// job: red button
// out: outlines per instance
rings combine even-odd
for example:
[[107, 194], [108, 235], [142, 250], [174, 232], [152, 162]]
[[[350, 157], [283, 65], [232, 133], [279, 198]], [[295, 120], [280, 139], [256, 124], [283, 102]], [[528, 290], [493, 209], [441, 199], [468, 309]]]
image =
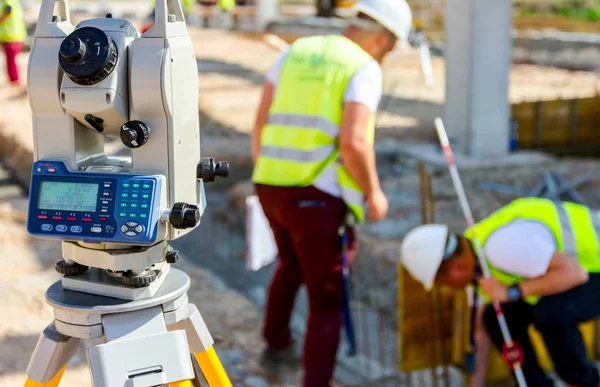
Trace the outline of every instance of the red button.
[[56, 169], [54, 168], [48, 168], [48, 172], [51, 173], [57, 172], [56, 171]]
[[55, 220], [62, 220], [62, 216], [53, 216], [52, 219]]
[[70, 221], [75, 221], [78, 219], [75, 217], [68, 217], [67, 220]]
[[85, 222], [90, 222], [93, 220], [90, 218], [82, 218], [82, 221]]
[[38, 215], [38, 219], [40, 219], [44, 220], [48, 219], [48, 216], [46, 215]]
[[101, 222], [102, 221], [106, 221], [108, 219], [105, 217], [100, 217]]

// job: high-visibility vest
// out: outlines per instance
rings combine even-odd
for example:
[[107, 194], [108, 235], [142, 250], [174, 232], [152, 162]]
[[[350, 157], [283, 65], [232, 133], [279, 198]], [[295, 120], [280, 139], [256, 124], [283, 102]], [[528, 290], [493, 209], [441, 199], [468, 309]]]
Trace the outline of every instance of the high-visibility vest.
[[0, 0], [0, 14], [3, 14], [6, 6], [11, 6], [11, 12], [7, 19], [4, 22], [0, 22], [0, 43], [23, 42], [27, 39], [27, 32], [22, 8], [19, 0]]
[[[269, 113], [268, 121], [262, 130], [260, 152], [253, 174], [254, 183], [278, 186], [311, 186], [327, 168], [333, 168], [337, 175], [342, 198], [360, 224], [364, 219], [364, 194], [358, 184], [345, 168], [340, 160], [339, 135], [343, 112], [343, 98], [347, 84], [356, 72], [373, 58], [352, 41], [342, 36], [332, 35], [300, 38], [292, 44], [281, 69], [279, 81]], [[374, 138], [374, 117], [372, 117], [368, 129], [368, 139], [372, 145]]]
[[219, 8], [225, 11], [229, 11], [233, 9], [235, 6], [236, 5], [235, 0], [218, 0], [218, 2], [217, 3]]
[[[598, 211], [592, 210], [585, 206], [567, 202], [554, 202], [548, 199], [532, 198], [525, 198], [517, 200], [495, 212], [465, 232], [465, 237], [473, 243], [473, 230], [483, 246], [491, 235], [497, 230], [517, 219], [537, 221], [546, 226], [552, 233], [555, 239], [558, 251], [574, 257], [590, 273], [600, 272], [600, 249], [599, 245], [600, 225], [600, 215]], [[490, 274], [502, 283], [508, 286], [522, 281], [525, 278], [501, 271], [488, 262]], [[524, 300], [532, 305], [537, 303], [540, 297], [534, 296], [528, 296]], [[528, 238], [525, 234], [522, 238]]]

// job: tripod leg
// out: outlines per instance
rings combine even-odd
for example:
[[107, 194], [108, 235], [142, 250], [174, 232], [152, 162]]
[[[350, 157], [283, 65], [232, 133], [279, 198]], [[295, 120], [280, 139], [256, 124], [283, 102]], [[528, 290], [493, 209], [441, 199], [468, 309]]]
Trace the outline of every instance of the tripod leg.
[[183, 380], [185, 381], [174, 382], [169, 384], [169, 387], [193, 387], [193, 385], [192, 381], [188, 380]]
[[65, 370], [66, 370], [66, 363], [59, 371], [52, 380], [49, 381], [44, 383], [39, 383], [27, 377], [24, 387], [56, 387], [58, 386], [61, 379]]
[[79, 340], [64, 335], [58, 332], [55, 327], [53, 322], [42, 332], [37, 344], [27, 369], [27, 379], [25, 383], [25, 387], [57, 387], [62, 376], [66, 368], [67, 363], [75, 351]]
[[232, 385], [213, 346], [202, 352], [195, 352], [194, 355], [210, 387], [231, 387]]
[[171, 312], [165, 313], [165, 319], [167, 322], [169, 330], [185, 330], [190, 350], [196, 359], [204, 376], [210, 387], [231, 387], [232, 385], [213, 347], [214, 342], [202, 318], [200, 313], [193, 304], [188, 304], [178, 310]]

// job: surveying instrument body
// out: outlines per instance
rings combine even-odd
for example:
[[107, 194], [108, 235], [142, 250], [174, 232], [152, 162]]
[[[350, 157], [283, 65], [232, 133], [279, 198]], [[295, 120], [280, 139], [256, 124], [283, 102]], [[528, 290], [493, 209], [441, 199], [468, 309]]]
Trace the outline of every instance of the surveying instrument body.
[[[107, 17], [82, 21], [76, 27], [70, 22], [68, 0], [43, 0], [31, 51], [28, 70], [28, 93], [33, 114], [34, 162], [30, 191], [27, 231], [35, 237], [62, 241], [63, 260], [56, 264], [56, 270], [64, 276], [47, 290], [46, 300], [54, 308], [54, 320], [42, 333], [28, 366], [26, 386], [57, 386], [69, 360], [80, 342], [86, 346], [92, 382], [95, 387], [193, 386], [200, 384], [200, 376], [195, 374], [191, 357], [196, 359], [209, 386], [232, 386], [213, 348], [214, 342], [197, 308], [188, 302], [189, 276], [169, 266], [178, 259], [178, 253], [166, 243], [188, 233], [198, 226], [206, 204], [203, 184], [228, 175], [228, 163], [200, 157], [197, 63], [179, 0], [171, 2], [173, 10], [168, 9], [166, 0], [157, 0], [155, 25], [142, 36], [129, 21]], [[119, 138], [127, 147], [128, 155], [114, 156], [105, 153], [105, 138]]]

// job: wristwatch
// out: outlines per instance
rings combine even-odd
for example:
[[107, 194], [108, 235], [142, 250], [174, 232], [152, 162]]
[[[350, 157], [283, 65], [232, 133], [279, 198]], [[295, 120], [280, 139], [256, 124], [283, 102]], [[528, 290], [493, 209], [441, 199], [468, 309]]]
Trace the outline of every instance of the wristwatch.
[[522, 291], [518, 283], [510, 286], [507, 290], [508, 300], [512, 302], [520, 300], [522, 297]]

